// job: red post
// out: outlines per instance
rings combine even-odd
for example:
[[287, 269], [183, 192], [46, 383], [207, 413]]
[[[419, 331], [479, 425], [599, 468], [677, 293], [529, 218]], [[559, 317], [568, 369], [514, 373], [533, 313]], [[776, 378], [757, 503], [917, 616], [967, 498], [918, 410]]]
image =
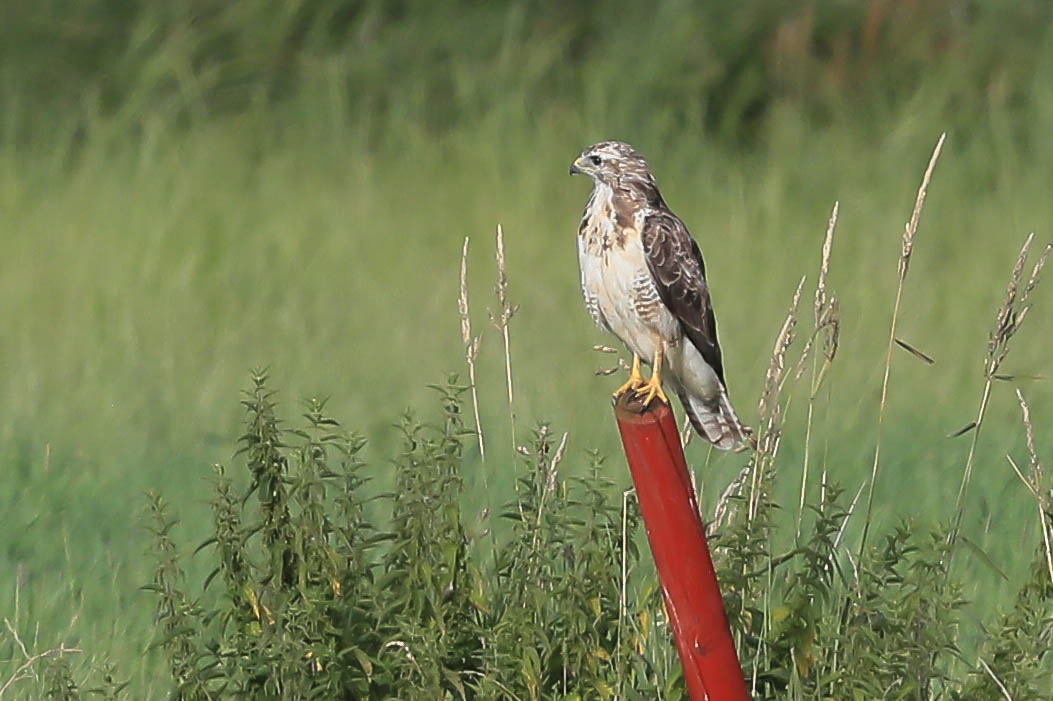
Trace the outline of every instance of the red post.
[[749, 696], [728, 623], [673, 413], [668, 405], [657, 399], [642, 413], [640, 403], [625, 393], [615, 405], [615, 414], [632, 476], [688, 688], [692, 701], [749, 701]]

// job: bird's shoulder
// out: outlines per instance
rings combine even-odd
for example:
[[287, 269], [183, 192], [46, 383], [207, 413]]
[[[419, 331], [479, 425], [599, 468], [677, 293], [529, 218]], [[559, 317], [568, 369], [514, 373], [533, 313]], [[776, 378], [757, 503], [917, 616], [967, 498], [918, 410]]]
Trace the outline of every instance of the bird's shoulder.
[[705, 288], [705, 267], [701, 252], [695, 240], [682, 220], [665, 206], [647, 208], [640, 217], [640, 234], [643, 247], [653, 271], [661, 283], [691, 288]]

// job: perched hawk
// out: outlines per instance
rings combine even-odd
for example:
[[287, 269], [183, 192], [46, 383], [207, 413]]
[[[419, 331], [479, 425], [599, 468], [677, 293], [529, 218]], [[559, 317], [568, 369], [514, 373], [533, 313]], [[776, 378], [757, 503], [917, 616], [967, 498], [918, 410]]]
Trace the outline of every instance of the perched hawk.
[[[596, 323], [622, 340], [633, 353], [633, 367], [628, 381], [614, 395], [634, 390], [647, 405], [657, 396], [668, 402], [662, 387], [663, 378], [679, 397], [697, 433], [723, 450], [745, 447], [750, 431], [739, 421], [727, 394], [721, 353], [701, 252], [682, 221], [666, 206], [644, 157], [626, 142], [610, 141], [589, 146], [573, 163], [569, 172], [589, 175], [595, 184], [578, 229], [578, 248], [585, 305]], [[654, 368], [648, 381], [641, 375], [641, 360]]]

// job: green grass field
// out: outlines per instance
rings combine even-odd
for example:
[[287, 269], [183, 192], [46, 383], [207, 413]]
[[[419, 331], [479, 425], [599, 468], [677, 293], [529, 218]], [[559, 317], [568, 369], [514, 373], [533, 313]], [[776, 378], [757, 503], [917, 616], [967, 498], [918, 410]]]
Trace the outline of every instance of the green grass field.
[[[406, 118], [376, 124], [348, 118], [347, 106], [356, 96], [339, 92], [322, 75], [280, 106], [198, 119], [188, 129], [148, 119], [126, 134], [118, 118], [56, 128], [50, 138], [0, 141], [0, 463], [8, 486], [0, 496], [0, 615], [39, 649], [63, 643], [83, 648], [85, 663], [113, 662], [143, 698], [166, 690], [151, 643], [154, 601], [138, 589], [152, 576], [142, 518], [145, 490], [160, 489], [183, 517], [177, 537], [194, 545], [207, 533], [207, 485], [212, 463], [231, 463], [243, 411], [238, 402], [252, 367], [268, 366], [287, 415], [306, 397], [330, 395], [329, 411], [369, 439], [365, 457], [383, 488], [398, 419], [410, 407], [427, 417], [434, 409], [432, 384], [465, 370], [457, 310], [459, 255], [468, 236], [472, 327], [482, 335], [478, 383], [487, 462], [473, 455], [468, 487], [478, 510], [507, 500], [515, 467], [505, 394], [502, 341], [486, 315], [494, 307], [494, 226], [505, 227], [511, 301], [519, 306], [510, 330], [519, 435], [543, 420], [569, 434], [567, 471], [582, 471], [588, 449], [598, 449], [617, 484], [629, 485], [608, 401], [621, 376], [594, 376], [613, 359], [590, 348], [615, 342], [594, 329], [580, 302], [574, 236], [588, 185], [566, 175], [569, 162], [592, 140], [622, 137], [647, 153], [668, 201], [697, 237], [706, 257], [731, 391], [743, 420], [752, 421], [775, 337], [798, 280], [807, 274], [803, 307], [808, 318], [825, 225], [834, 201], [841, 202], [830, 277], [842, 314], [841, 346], [830, 376], [830, 404], [820, 401], [813, 458], [852, 494], [869, 478], [901, 235], [932, 147], [945, 128], [948, 141], [933, 178], [904, 294], [899, 337], [936, 358], [931, 367], [896, 349], [875, 503], [876, 531], [906, 516], [930, 526], [950, 520], [971, 438], [945, 438], [976, 417], [987, 338], [1020, 246], [1032, 230], [1040, 249], [1053, 233], [1053, 147], [1047, 138], [1020, 143], [1000, 111], [979, 114], [961, 134], [918, 98], [865, 125], [843, 117], [816, 128], [791, 103], [773, 110], [755, 144], [734, 147], [698, 129], [668, 127], [669, 106], [641, 116], [605, 116], [603, 96], [529, 111], [515, 99], [437, 133]], [[1048, 456], [1053, 400], [1047, 381], [996, 382], [965, 511], [964, 532], [1015, 582], [1038, 545], [1033, 502], [1003, 456], [1023, 456], [1023, 432], [1013, 388], [1019, 385], [1033, 406], [1041, 455]], [[1043, 285], [1003, 371], [1009, 375], [1052, 375], [1053, 286]], [[802, 384], [792, 400], [778, 483], [786, 524], [792, 524], [800, 485], [805, 400]], [[1006, 604], [1014, 592], [981, 557], [958, 559], [977, 612]], [[712, 454], [698, 440], [688, 449], [708, 507], [747, 457]], [[1053, 115], [1053, 90], [1035, 97], [1039, 117]], [[8, 123], [34, 119], [12, 106]]]

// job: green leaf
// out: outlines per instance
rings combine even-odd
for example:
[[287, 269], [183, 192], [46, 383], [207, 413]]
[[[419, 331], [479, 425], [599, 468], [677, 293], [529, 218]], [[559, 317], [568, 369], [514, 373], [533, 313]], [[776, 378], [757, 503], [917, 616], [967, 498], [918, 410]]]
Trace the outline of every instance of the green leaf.
[[1011, 581], [1007, 575], [994, 561], [986, 552], [970, 539], [964, 536], [960, 536], [961, 540], [978, 559], [1006, 582]]
[[359, 665], [365, 673], [368, 681], [372, 682], [373, 668], [373, 664], [368, 655], [358, 647], [352, 647], [351, 651]]

